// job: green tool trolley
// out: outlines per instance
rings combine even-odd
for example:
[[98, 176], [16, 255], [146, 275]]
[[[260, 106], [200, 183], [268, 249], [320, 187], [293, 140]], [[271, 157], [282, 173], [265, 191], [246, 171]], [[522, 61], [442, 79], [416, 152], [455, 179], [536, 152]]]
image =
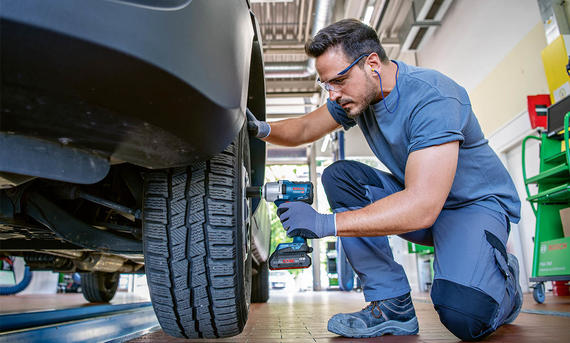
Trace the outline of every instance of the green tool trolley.
[[[560, 210], [570, 207], [570, 163], [569, 134], [569, 122], [568, 101], [562, 101], [548, 108], [548, 132], [543, 132], [539, 136], [528, 136], [523, 139], [522, 146], [522, 161], [524, 182], [529, 201], [536, 217], [536, 224], [534, 242], [534, 253], [531, 282], [535, 283], [533, 287], [533, 297], [537, 303], [543, 303], [545, 299], [545, 291], [544, 282], [570, 280], [570, 237], [564, 237]], [[540, 167], [538, 175], [526, 178], [525, 151], [526, 143], [530, 140], [540, 140]], [[536, 184], [539, 191], [531, 196], [528, 184]]]

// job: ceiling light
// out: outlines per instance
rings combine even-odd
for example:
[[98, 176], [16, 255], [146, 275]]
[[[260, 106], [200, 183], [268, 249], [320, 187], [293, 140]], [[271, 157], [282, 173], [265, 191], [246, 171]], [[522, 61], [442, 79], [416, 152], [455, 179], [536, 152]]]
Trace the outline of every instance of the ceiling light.
[[369, 25], [371, 20], [374, 8], [373, 6], [368, 6], [365, 11], [365, 13], [362, 21], [366, 24]]

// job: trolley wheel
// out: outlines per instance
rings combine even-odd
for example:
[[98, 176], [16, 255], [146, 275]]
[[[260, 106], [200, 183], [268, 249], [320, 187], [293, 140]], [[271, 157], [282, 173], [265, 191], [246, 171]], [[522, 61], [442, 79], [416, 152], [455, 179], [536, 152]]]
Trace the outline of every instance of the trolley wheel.
[[542, 282], [535, 284], [533, 291], [533, 297], [536, 302], [540, 304], [544, 303], [545, 299], [545, 287], [543, 282]]

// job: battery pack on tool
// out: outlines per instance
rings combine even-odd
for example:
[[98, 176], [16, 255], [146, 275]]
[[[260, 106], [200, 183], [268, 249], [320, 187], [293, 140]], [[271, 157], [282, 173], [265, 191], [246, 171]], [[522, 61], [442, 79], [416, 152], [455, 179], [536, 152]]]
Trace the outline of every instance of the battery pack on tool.
[[269, 263], [269, 269], [273, 270], [288, 269], [295, 269], [308, 268], [312, 262], [309, 254], [313, 251], [312, 247], [308, 246], [305, 240], [300, 237], [295, 237], [293, 242], [285, 243], [280, 243], [277, 247], [274, 253], [270, 256]]
[[[273, 202], [278, 206], [284, 203], [294, 201], [300, 201], [312, 205], [314, 196], [313, 185], [311, 182], [298, 182], [285, 180], [281, 180], [276, 182], [270, 182], [261, 187], [257, 186], [251, 186], [246, 188], [246, 193], [248, 197], [260, 197], [268, 201]], [[271, 255], [269, 259], [269, 269], [273, 270], [286, 269], [298, 269], [310, 267], [312, 262], [309, 255], [313, 250], [307, 243], [305, 238], [299, 236], [294, 238], [292, 242], [278, 244], [277, 248]]]

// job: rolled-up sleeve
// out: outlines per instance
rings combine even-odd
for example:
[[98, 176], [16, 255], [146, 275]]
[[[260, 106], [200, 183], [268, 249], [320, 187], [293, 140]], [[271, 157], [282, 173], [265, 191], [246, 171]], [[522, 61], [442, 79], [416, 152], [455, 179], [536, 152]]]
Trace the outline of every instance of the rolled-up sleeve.
[[342, 125], [345, 130], [347, 130], [352, 127], [356, 125], [356, 121], [352, 118], [348, 117], [346, 113], [339, 104], [327, 98], [327, 107], [329, 112], [335, 121], [341, 125]]

